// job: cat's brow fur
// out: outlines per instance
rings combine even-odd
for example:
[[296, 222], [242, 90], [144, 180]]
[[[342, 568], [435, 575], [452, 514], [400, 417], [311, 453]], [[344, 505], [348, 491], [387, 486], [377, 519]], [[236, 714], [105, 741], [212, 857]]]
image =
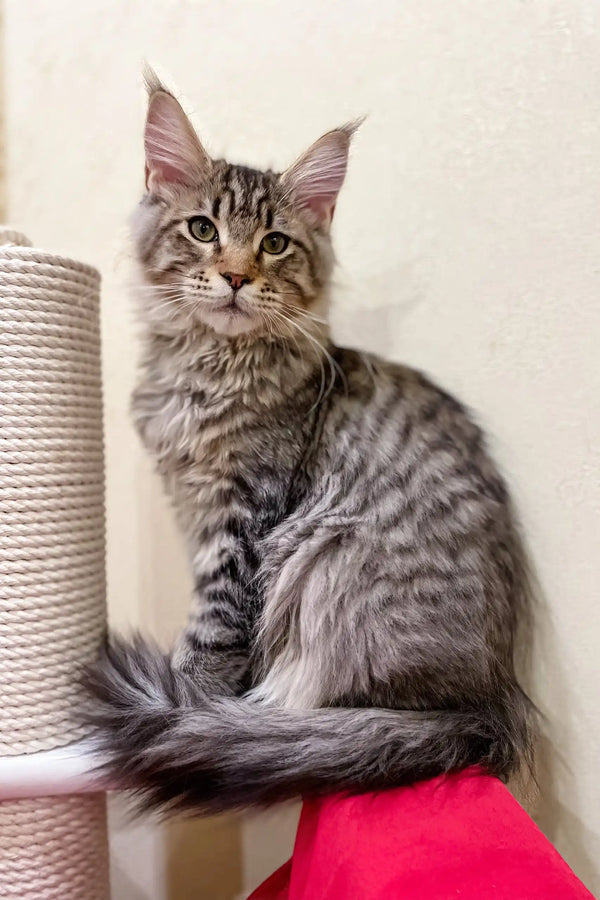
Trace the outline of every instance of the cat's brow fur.
[[[196, 587], [189, 624], [174, 655], [166, 655], [140, 640], [131, 645], [114, 638], [89, 677], [96, 699], [93, 716], [109, 765], [151, 804], [207, 811], [338, 789], [366, 790], [390, 787], [478, 763], [506, 778], [531, 749], [530, 706], [516, 679], [514, 657], [517, 628], [529, 609], [526, 566], [506, 487], [488, 453], [481, 433], [461, 404], [417, 371], [332, 344], [324, 319], [333, 258], [328, 223], [301, 206], [287, 177], [211, 160], [210, 173], [200, 184], [177, 186], [166, 197], [147, 192], [136, 215], [134, 231], [141, 276], [138, 305], [144, 329], [144, 354], [132, 410], [138, 431], [161, 472], [187, 542]], [[235, 335], [206, 317], [223, 260], [234, 259], [251, 278], [247, 295], [253, 326]], [[225, 236], [219, 248], [191, 241], [186, 219], [199, 213], [213, 218]], [[291, 248], [279, 262], [257, 254], [257, 236], [271, 228], [288, 234]]]

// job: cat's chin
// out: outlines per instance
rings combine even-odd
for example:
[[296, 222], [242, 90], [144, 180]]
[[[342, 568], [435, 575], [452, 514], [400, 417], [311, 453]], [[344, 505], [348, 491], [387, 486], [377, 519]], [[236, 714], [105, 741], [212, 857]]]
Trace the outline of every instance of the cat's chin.
[[205, 311], [202, 316], [203, 322], [207, 325], [216, 333], [225, 337], [236, 337], [241, 335], [255, 333], [258, 335], [260, 331], [261, 323], [259, 319], [238, 309], [226, 308], [228, 309]]

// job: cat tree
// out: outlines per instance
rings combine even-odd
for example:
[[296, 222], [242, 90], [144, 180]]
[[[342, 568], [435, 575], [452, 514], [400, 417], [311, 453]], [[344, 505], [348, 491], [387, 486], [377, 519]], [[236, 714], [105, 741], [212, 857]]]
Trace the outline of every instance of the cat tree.
[[0, 232], [0, 897], [12, 900], [109, 900], [106, 799], [89, 776], [81, 741], [86, 735], [72, 715], [81, 699], [79, 677], [83, 666], [93, 658], [105, 627], [104, 480], [99, 318], [99, 273], [89, 266], [33, 249], [26, 237], [4, 228]]

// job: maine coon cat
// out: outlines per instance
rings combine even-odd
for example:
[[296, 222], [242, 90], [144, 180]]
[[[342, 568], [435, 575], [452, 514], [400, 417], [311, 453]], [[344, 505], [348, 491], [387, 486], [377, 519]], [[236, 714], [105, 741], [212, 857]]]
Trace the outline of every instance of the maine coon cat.
[[326, 133], [281, 175], [209, 158], [177, 100], [151, 75], [145, 140], [147, 189], [134, 219], [134, 239], [142, 284], [137, 292], [144, 339], [140, 380], [132, 402], [136, 427], [164, 479], [189, 550], [195, 588], [190, 621], [173, 655], [144, 642], [112, 638], [90, 676], [98, 738], [112, 771], [152, 806], [210, 811], [335, 790], [365, 791], [393, 787], [475, 764], [506, 778], [531, 748], [530, 706], [514, 675], [515, 636], [528, 604], [526, 567], [505, 484], [487, 453], [482, 435], [461, 404], [415, 370], [332, 344], [325, 316], [333, 261], [330, 225], [346, 169], [352, 126]]

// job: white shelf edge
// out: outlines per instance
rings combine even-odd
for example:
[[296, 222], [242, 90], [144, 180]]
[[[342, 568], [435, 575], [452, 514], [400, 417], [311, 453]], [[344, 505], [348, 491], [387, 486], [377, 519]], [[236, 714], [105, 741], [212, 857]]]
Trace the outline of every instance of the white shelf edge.
[[66, 794], [76, 794], [103, 791], [107, 790], [107, 786], [96, 773], [92, 771], [97, 762], [91, 754], [89, 745], [84, 740], [61, 748], [16, 756], [0, 756], [0, 801]]

